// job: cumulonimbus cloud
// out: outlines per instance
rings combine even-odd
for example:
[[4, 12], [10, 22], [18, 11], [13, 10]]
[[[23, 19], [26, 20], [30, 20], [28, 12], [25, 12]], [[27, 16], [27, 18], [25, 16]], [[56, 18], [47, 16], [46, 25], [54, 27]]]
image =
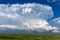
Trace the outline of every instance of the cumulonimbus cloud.
[[[58, 28], [54, 26], [52, 26], [46, 21], [53, 17], [53, 14], [52, 7], [46, 5], [33, 3], [29, 3], [27, 4], [14, 4], [8, 5], [4, 4], [0, 4], [0, 20], [1, 24], [0, 22], [0, 28], [1, 28], [5, 29], [3, 28], [8, 29], [12, 29], [25, 30], [38, 31], [39, 32], [44, 31], [42, 32], [47, 31], [53, 30], [51, 31], [54, 32], [58, 32]], [[11, 26], [13, 27], [10, 27]], [[14, 26], [15, 26], [15, 27], [14, 28]]]

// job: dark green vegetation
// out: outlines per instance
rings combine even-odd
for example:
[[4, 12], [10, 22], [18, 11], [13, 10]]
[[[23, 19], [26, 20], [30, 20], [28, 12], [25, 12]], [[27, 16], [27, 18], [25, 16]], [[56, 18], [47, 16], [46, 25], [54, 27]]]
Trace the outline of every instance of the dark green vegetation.
[[0, 34], [0, 40], [60, 40], [60, 34]]

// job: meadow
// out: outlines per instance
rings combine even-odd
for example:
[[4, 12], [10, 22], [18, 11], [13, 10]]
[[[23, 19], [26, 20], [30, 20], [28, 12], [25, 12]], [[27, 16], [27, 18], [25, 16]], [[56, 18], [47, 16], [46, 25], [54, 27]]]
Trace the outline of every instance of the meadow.
[[60, 40], [60, 34], [0, 34], [0, 40]]

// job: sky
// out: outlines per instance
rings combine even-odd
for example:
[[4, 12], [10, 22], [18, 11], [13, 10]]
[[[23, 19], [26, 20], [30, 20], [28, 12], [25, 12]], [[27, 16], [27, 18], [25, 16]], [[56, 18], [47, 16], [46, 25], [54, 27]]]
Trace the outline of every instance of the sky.
[[[59, 0], [0, 0], [0, 32], [7, 32], [8, 33], [9, 30], [9, 34], [11, 31], [12, 33], [15, 32], [16, 33], [17, 32], [18, 33], [19, 32], [19, 33], [23, 33], [24, 32], [25, 33], [25, 30], [27, 33], [41, 33], [41, 32], [44, 32], [45, 33], [45, 32], [48, 32], [48, 33], [60, 33], [60, 1]], [[23, 32], [21, 32], [22, 30]], [[17, 31], [19, 31], [17, 32]], [[17, 30], [17, 31], [16, 30]]]

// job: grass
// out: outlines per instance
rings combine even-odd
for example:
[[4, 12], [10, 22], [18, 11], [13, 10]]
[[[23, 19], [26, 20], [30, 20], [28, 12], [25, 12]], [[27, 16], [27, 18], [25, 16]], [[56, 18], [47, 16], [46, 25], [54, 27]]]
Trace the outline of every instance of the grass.
[[60, 34], [0, 34], [0, 40], [60, 40]]

